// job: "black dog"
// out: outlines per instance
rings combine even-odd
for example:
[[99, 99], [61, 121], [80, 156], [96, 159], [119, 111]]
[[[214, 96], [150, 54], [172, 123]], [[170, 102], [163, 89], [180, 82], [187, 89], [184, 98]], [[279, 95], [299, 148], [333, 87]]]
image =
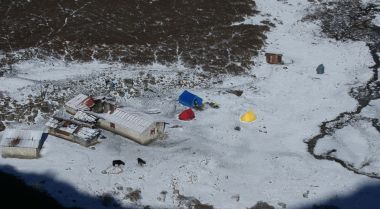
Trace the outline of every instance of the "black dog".
[[140, 166], [142, 166], [146, 164], [146, 163], [143, 159], [139, 158], [137, 158], [137, 161]]
[[112, 164], [114, 167], [124, 165], [126, 164], [121, 160], [114, 160], [113, 159]]

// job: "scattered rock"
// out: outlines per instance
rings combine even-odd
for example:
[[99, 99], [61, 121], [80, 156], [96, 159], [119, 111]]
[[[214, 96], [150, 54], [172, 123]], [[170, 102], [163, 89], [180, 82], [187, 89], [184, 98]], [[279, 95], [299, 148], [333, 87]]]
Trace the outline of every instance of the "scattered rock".
[[168, 193], [168, 192], [164, 190], [160, 192], [160, 195], [159, 200], [163, 202], [165, 202], [167, 193]]
[[133, 87], [134, 83], [133, 79], [132, 79], [127, 78], [123, 79], [123, 85], [128, 88], [129, 88]]
[[234, 130], [239, 131], [241, 130], [241, 127], [240, 126], [236, 126], [234, 129]]
[[174, 189], [173, 192], [178, 202], [178, 207], [182, 208], [195, 209], [213, 209], [215, 208], [211, 205], [201, 203], [198, 199], [194, 198], [195, 197], [181, 195], [177, 189]]
[[210, 107], [215, 109], [219, 109], [221, 107], [219, 105], [213, 102], [206, 102], [206, 104], [210, 106]]
[[123, 190], [123, 186], [119, 185], [117, 185], [116, 188], [118, 190]]
[[241, 90], [228, 90], [225, 92], [233, 94], [240, 97], [243, 93], [243, 91]]
[[309, 193], [310, 193], [308, 189], [304, 194], [303, 192], [303, 197], [306, 198], [308, 198]]
[[110, 194], [106, 193], [100, 196], [100, 197], [102, 205], [107, 207], [113, 205], [111, 204], [115, 201], [114, 200]]
[[278, 204], [280, 207], [285, 209], [287, 206], [285, 203], [281, 202], [278, 203]]
[[129, 199], [132, 202], [136, 202], [142, 199], [141, 195], [141, 191], [138, 189], [135, 190], [130, 192], [125, 196], [125, 199]]
[[249, 209], [274, 209], [276, 208], [272, 206], [265, 202], [260, 201], [258, 202], [257, 202], [255, 206], [254, 206]]
[[5, 126], [3, 123], [3, 122], [0, 121], [0, 132], [5, 130], [6, 127]]
[[13, 121], [15, 117], [15, 115], [13, 114], [9, 114], [6, 116], [6, 120], [11, 121]]
[[133, 190], [133, 188], [129, 187], [128, 187], [125, 189], [129, 192], [132, 192]]
[[182, 126], [178, 125], [174, 125], [169, 128], [182, 128]]
[[50, 111], [50, 107], [48, 103], [43, 103], [41, 106], [40, 110], [42, 111], [40, 112], [47, 113]]
[[27, 117], [27, 121], [30, 122], [34, 122], [35, 117], [31, 115], [30, 115], [28, 116]]
[[240, 198], [240, 196], [241, 195], [237, 194], [230, 197], [235, 200], [237, 201], [235, 202], [239, 202]]

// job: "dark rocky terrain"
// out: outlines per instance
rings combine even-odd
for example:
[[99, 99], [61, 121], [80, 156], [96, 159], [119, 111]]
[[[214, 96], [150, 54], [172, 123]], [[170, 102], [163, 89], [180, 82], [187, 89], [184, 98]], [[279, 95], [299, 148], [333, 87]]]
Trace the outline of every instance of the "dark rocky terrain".
[[167, 1], [159, 0], [142, 1], [138, 0], [116, 0], [111, 3], [99, 0], [80, 1], [70, 0], [34, 0], [26, 1], [0, 0], [0, 50], [5, 51], [7, 55], [1, 62], [2, 68], [7, 68], [11, 64], [20, 60], [36, 58], [56, 57], [68, 61], [90, 61], [94, 59], [111, 62], [120, 62], [128, 64], [149, 64], [155, 62], [166, 64], [181, 62], [186, 66], [193, 68], [201, 67], [205, 70], [220, 73], [241, 73], [247, 70], [252, 63], [251, 59], [263, 45], [265, 40], [264, 32], [268, 30], [268, 26], [260, 25], [232, 24], [244, 20], [244, 17], [251, 16], [258, 13], [255, 9], [255, 2], [248, 0], [214, 0], [210, 1], [202, 0], [171, 0]]

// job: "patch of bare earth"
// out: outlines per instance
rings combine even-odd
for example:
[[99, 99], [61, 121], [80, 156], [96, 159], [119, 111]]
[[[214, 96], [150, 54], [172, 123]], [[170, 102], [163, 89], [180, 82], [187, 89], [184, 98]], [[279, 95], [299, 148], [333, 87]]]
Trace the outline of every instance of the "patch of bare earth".
[[150, 64], [154, 62], [165, 64], [171, 64], [179, 61], [192, 68], [200, 67], [208, 71], [222, 73], [241, 73], [247, 70], [252, 64], [251, 59], [263, 45], [266, 38], [264, 34], [269, 28], [263, 25], [233, 24], [257, 13], [255, 2], [250, 0], [149, 0], [145, 1], [131, 0], [116, 0], [111, 3], [100, 0], [79, 1], [73, 0], [38, 0], [25, 1], [3, 0], [0, 5], [0, 50], [6, 51], [6, 56], [1, 62], [3, 67], [20, 60], [38, 58], [55, 57], [69, 61], [87, 61], [96, 60], [134, 64]]

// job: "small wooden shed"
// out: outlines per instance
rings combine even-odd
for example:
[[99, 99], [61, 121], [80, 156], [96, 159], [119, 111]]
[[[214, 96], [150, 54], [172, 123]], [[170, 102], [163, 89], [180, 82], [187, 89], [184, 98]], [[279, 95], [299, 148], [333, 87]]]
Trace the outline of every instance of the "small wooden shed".
[[108, 130], [112, 132], [128, 138], [140, 144], [144, 145], [148, 144], [154, 140], [163, 136], [165, 127], [165, 123], [156, 121], [152, 119], [149, 115], [143, 113], [137, 112], [133, 112], [125, 110], [118, 108], [117, 107], [114, 111], [110, 111], [106, 113], [98, 114], [99, 119], [97, 122], [97, 126], [104, 129]]
[[5, 130], [0, 144], [1, 148], [1, 153], [2, 157], [28, 158], [26, 159], [38, 158], [42, 146], [48, 135], [42, 131], [34, 130], [26, 130], [8, 129]]
[[280, 64], [284, 63], [282, 61], [282, 54], [269, 53], [265, 53], [267, 63], [272, 64]]

